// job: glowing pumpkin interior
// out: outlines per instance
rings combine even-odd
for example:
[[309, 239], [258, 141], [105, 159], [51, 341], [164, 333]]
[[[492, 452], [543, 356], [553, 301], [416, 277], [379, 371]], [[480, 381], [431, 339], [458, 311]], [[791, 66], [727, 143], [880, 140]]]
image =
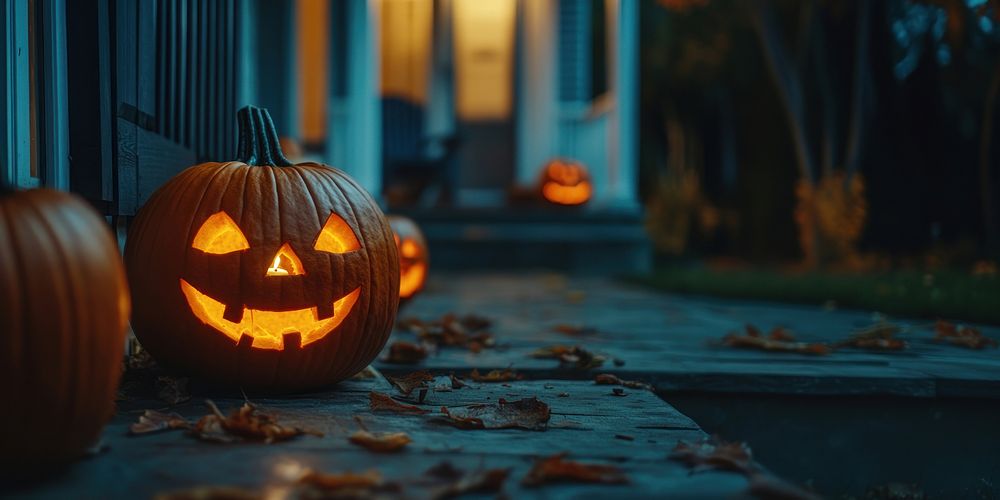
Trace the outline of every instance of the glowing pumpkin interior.
[[399, 253], [400, 257], [400, 298], [408, 298], [412, 296], [421, 289], [426, 277], [427, 271], [427, 263], [420, 245], [410, 238], [406, 238], [400, 239], [399, 235], [394, 235]]
[[[225, 319], [226, 304], [199, 290], [184, 279], [180, 279], [180, 287], [194, 316], [238, 344], [244, 335], [252, 338], [251, 347], [260, 349], [285, 350], [285, 335], [298, 333], [301, 348], [324, 338], [345, 320], [360, 296], [360, 287], [333, 302], [333, 316], [320, 319], [317, 307], [280, 311], [249, 308], [244, 305], [238, 321]], [[208, 254], [219, 255], [249, 250], [250, 244], [236, 223], [224, 212], [219, 212], [206, 219], [192, 240], [192, 247]], [[317, 237], [314, 247], [317, 251], [339, 254], [349, 253], [361, 249], [360, 242], [351, 228], [343, 218], [334, 213], [327, 220]], [[266, 277], [276, 279], [292, 276], [305, 275], [307, 271], [289, 243], [285, 242], [279, 249], [264, 272]]]
[[545, 199], [551, 202], [564, 205], [579, 205], [588, 201], [592, 194], [592, 186], [584, 167], [577, 163], [554, 160], [547, 165], [543, 176], [542, 189], [542, 194]]

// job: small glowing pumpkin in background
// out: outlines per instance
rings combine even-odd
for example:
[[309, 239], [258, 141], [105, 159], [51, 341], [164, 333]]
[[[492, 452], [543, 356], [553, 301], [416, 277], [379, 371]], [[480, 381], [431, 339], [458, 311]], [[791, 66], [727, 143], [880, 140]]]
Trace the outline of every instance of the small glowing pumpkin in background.
[[425, 238], [418, 226], [414, 221], [406, 217], [389, 215], [389, 220], [393, 230], [400, 261], [400, 305], [402, 306], [420, 292], [424, 287], [429, 267], [429, 253]]
[[562, 205], [580, 205], [586, 203], [591, 197], [593, 189], [589, 174], [586, 169], [581, 163], [570, 160], [557, 158], [550, 161], [543, 169], [540, 181], [541, 194], [545, 200]]
[[0, 414], [0, 478], [19, 470], [33, 469], [78, 458], [96, 441], [104, 424], [112, 417], [122, 363], [129, 306], [127, 283], [117, 244], [106, 222], [86, 202], [74, 195], [50, 190], [15, 191], [0, 185], [0, 346], [0, 376], [8, 403]]
[[145, 349], [167, 367], [227, 384], [271, 390], [302, 390], [331, 384], [357, 373], [375, 359], [389, 336], [398, 306], [399, 262], [390, 224], [370, 195], [342, 171], [316, 163], [291, 164], [282, 154], [271, 119], [265, 110], [249, 107], [239, 110], [239, 160], [231, 162], [206, 163], [188, 168], [157, 190], [135, 218], [126, 246], [125, 259], [134, 300], [133, 329]]

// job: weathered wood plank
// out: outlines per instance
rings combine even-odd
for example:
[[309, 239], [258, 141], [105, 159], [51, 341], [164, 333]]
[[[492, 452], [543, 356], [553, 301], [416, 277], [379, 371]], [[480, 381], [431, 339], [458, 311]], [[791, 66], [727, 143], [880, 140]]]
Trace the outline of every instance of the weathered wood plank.
[[[380, 412], [374, 415], [368, 408], [368, 391], [393, 392], [383, 380], [348, 380], [331, 391], [255, 401], [261, 410], [277, 416], [281, 422], [324, 431], [325, 438], [307, 436], [280, 444], [219, 445], [201, 442], [176, 432], [134, 437], [126, 436], [127, 428], [145, 408], [163, 406], [155, 400], [127, 400], [120, 403], [120, 410], [105, 432], [106, 451], [74, 466], [65, 476], [22, 492], [28, 498], [92, 497], [129, 498], [148, 496], [160, 491], [209, 484], [230, 484], [257, 488], [278, 482], [279, 473], [291, 466], [333, 471], [378, 469], [389, 479], [397, 480], [418, 476], [435, 463], [446, 460], [463, 469], [506, 467], [514, 469], [507, 483], [507, 492], [518, 498], [577, 498], [584, 496], [625, 495], [630, 498], [669, 495], [681, 497], [740, 497], [747, 481], [736, 474], [716, 473], [690, 475], [682, 465], [665, 459], [677, 440], [698, 440], [705, 435], [692, 421], [647, 391], [633, 390], [625, 397], [610, 396], [608, 387], [584, 382], [512, 382], [509, 387], [498, 384], [441, 392], [430, 391], [424, 403], [429, 409], [537, 395], [552, 406], [553, 416], [547, 431], [498, 430], [464, 431], [439, 423], [435, 414], [417, 416]], [[553, 485], [528, 490], [518, 485], [536, 457], [568, 451], [571, 457], [618, 465], [628, 473], [632, 483], [623, 486]], [[371, 431], [406, 431], [414, 440], [405, 451], [397, 454], [374, 454], [347, 442], [347, 436], [359, 427], [353, 417], [360, 416]], [[205, 413], [205, 408], [199, 398], [169, 409], [193, 419]], [[223, 412], [239, 406], [241, 398], [215, 398]], [[615, 435], [628, 435], [632, 440], [621, 439]]]
[[[751, 322], [766, 330], [779, 324], [793, 330], [801, 341], [832, 342], [844, 339], [853, 331], [872, 323], [873, 315], [862, 311], [841, 310], [827, 311], [819, 307], [737, 301], [662, 294], [604, 279], [593, 278], [569, 279], [556, 275], [437, 275], [425, 293], [400, 315], [431, 319], [448, 312], [483, 314], [497, 320], [492, 330], [502, 348], [475, 354], [459, 349], [443, 349], [416, 366], [446, 373], [464, 368], [494, 369], [512, 366], [534, 378], [588, 378], [603, 371], [650, 382], [665, 390], [697, 390], [799, 394], [890, 394], [923, 397], [975, 395], [981, 397], [1000, 397], [1000, 353], [994, 349], [975, 351], [933, 342], [930, 322], [892, 319], [907, 330], [904, 334], [910, 345], [906, 351], [885, 353], [846, 349], [824, 356], [766, 352], [718, 347], [717, 342], [723, 336]], [[529, 355], [534, 349], [553, 344], [579, 345], [625, 362], [620, 368], [609, 362], [599, 369], [585, 372], [559, 366], [556, 361], [533, 359]], [[551, 331], [559, 323], [580, 324], [596, 328], [597, 334], [572, 336]], [[415, 367], [382, 364], [379, 369], [398, 373]], [[1000, 328], [980, 327], [987, 336], [1000, 339]], [[413, 340], [408, 333], [395, 332], [394, 338]]]

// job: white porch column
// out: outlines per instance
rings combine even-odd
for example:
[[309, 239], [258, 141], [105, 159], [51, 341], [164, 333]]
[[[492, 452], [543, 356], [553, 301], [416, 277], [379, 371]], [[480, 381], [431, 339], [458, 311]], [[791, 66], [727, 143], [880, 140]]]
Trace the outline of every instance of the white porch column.
[[605, 0], [608, 19], [610, 72], [609, 85], [615, 104], [610, 116], [609, 145], [608, 186], [603, 203], [609, 207], [625, 209], [638, 209], [638, 107], [639, 94], [638, 69], [638, 18], [639, 2], [631, 0]]
[[381, 106], [379, 96], [380, 86], [379, 71], [380, 65], [378, 0], [343, 0], [346, 4], [346, 22], [341, 25], [347, 29], [346, 61], [330, 61], [331, 72], [336, 74], [336, 68], [343, 68], [346, 91], [342, 99], [331, 99], [327, 133], [331, 164], [347, 172], [377, 199], [381, 199], [382, 183], [381, 146]]
[[[432, 39], [429, 61], [427, 92], [424, 123], [425, 135], [429, 137], [446, 136], [455, 133], [455, 104], [454, 75], [453, 12], [451, 0], [435, 0], [433, 4]], [[431, 141], [428, 147], [433, 148], [425, 152], [433, 157], [440, 156], [443, 152], [435, 142]]]
[[557, 39], [557, 1], [520, 0], [518, 7], [519, 16], [517, 31], [517, 73], [516, 132], [517, 149], [516, 164], [516, 182], [523, 186], [535, 185], [544, 163], [558, 154], [558, 97], [557, 92], [558, 70], [556, 47]]

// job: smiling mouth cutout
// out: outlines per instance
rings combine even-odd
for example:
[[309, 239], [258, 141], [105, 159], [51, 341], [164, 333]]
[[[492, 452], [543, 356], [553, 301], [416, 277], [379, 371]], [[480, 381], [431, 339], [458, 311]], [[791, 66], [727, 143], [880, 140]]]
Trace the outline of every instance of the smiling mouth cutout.
[[330, 332], [337, 328], [350, 313], [360, 294], [360, 287], [333, 302], [334, 316], [319, 320], [317, 307], [285, 311], [272, 311], [244, 308], [239, 323], [224, 319], [226, 305], [203, 293], [183, 279], [180, 279], [180, 286], [191, 310], [198, 319], [226, 336], [238, 344], [242, 336], [247, 335], [253, 338], [251, 346], [260, 349], [283, 350], [285, 334], [300, 334], [300, 348], [325, 338]]

